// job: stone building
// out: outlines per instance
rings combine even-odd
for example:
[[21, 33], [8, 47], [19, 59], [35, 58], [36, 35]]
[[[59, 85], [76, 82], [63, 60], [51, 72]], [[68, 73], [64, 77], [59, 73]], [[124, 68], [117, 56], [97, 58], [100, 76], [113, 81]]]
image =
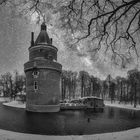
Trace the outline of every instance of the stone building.
[[27, 81], [26, 82], [26, 109], [27, 111], [38, 112], [58, 112], [60, 109], [60, 104], [59, 104], [61, 88], [60, 85], [61, 73], [62, 69], [62, 65], [56, 62], [57, 60], [57, 53], [58, 49], [54, 46], [52, 44], [52, 38], [49, 38], [46, 27], [47, 28], [44, 22], [43, 22], [41, 26], [41, 30], [35, 42], [34, 39], [34, 34], [32, 31], [31, 38], [31, 45], [29, 48], [29, 60], [28, 62], [24, 64], [24, 69], [26, 76]]

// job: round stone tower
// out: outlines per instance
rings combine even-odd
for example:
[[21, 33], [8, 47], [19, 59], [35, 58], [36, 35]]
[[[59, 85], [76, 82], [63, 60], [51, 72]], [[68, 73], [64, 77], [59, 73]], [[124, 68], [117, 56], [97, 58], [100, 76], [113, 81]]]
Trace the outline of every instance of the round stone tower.
[[34, 33], [32, 32], [31, 42], [31, 46], [29, 48], [29, 60], [28, 62], [24, 64], [24, 69], [26, 76], [26, 109], [27, 111], [38, 112], [58, 112], [60, 109], [59, 98], [60, 100], [60, 81], [61, 75], [62, 65], [56, 62], [57, 60], [57, 53], [58, 49], [54, 46], [52, 44], [52, 38], [49, 38], [49, 37], [46, 30], [46, 26], [44, 22], [43, 22], [41, 26], [41, 30], [35, 42], [34, 41]]

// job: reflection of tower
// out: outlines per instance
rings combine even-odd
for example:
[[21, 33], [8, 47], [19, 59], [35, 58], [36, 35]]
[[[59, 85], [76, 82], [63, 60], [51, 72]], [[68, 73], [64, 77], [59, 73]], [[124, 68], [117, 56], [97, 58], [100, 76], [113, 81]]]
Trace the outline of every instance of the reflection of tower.
[[60, 107], [59, 103], [60, 91], [60, 76], [62, 68], [61, 64], [57, 63], [57, 53], [58, 49], [52, 45], [52, 38], [49, 38], [49, 37], [46, 31], [46, 26], [44, 22], [43, 22], [41, 26], [41, 30], [35, 42], [34, 41], [34, 33], [32, 33], [31, 44], [29, 48], [29, 60], [28, 62], [24, 64], [24, 69], [26, 76], [27, 81], [26, 82], [26, 90], [27, 94], [26, 101], [26, 110], [36, 112], [55, 112], [59, 111]]

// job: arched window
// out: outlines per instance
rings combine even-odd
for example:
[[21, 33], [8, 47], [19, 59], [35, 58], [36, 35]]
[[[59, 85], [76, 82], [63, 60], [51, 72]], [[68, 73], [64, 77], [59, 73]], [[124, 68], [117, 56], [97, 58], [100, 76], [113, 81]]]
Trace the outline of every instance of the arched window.
[[38, 82], [36, 81], [34, 81], [34, 90], [38, 90]]

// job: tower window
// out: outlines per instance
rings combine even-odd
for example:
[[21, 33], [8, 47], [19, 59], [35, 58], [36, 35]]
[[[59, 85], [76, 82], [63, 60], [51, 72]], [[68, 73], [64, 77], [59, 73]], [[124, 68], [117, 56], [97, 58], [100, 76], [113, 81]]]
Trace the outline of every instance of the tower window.
[[39, 73], [39, 72], [35, 70], [34, 72], [33, 70], [33, 77], [36, 78], [38, 77]]
[[37, 76], [35, 75], [38, 75], [38, 71], [34, 71], [33, 74], [33, 75]]
[[38, 82], [36, 81], [34, 81], [34, 90], [38, 90]]

